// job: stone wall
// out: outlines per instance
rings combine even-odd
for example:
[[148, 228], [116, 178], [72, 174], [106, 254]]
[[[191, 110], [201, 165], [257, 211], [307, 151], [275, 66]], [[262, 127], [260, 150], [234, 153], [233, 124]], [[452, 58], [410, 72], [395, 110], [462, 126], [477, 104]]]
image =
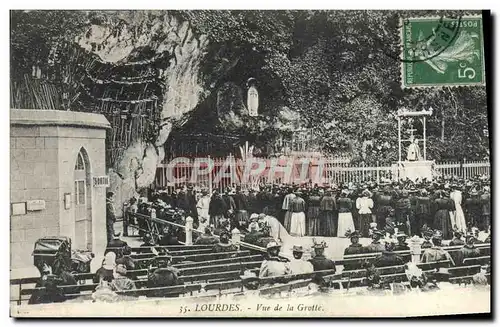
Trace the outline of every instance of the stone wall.
[[31, 254], [34, 242], [40, 237], [52, 235], [59, 235], [59, 194], [58, 177], [59, 173], [58, 154], [58, 139], [54, 137], [52, 127], [12, 126], [10, 139], [11, 147], [10, 165], [11, 169], [11, 203], [24, 202], [31, 200], [45, 200], [46, 210], [29, 212], [25, 215], [11, 216], [11, 257], [12, 267], [16, 268], [32, 264]]
[[[36, 240], [46, 236], [68, 236], [75, 239], [74, 186], [74, 168], [78, 153], [83, 146], [88, 156], [90, 163], [91, 176], [106, 176], [105, 159], [105, 141], [107, 120], [101, 115], [60, 111], [30, 110], [16, 110], [11, 110], [10, 161], [10, 203], [19, 203], [35, 200], [45, 200], [45, 209], [37, 211], [28, 211], [23, 215], [10, 215], [11, 269], [24, 269], [33, 265], [32, 249]], [[95, 188], [91, 186], [89, 190], [92, 197], [92, 251], [103, 252], [106, 244], [105, 215], [105, 196], [106, 188]], [[66, 210], [64, 204], [64, 193], [71, 193], [72, 204], [70, 209]]]

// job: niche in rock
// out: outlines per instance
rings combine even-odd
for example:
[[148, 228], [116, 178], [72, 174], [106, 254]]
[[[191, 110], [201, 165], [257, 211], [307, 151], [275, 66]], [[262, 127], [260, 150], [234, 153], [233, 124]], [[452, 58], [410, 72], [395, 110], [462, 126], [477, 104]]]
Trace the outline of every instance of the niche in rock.
[[239, 116], [248, 115], [248, 111], [245, 105], [244, 98], [242, 90], [239, 86], [232, 82], [227, 82], [220, 87], [217, 91], [217, 113], [219, 117], [223, 117], [233, 114]]

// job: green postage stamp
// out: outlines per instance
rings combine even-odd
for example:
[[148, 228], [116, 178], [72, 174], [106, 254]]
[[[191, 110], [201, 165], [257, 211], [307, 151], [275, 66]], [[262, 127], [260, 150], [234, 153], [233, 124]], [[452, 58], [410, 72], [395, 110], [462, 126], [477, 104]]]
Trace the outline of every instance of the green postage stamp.
[[483, 28], [481, 16], [465, 16], [456, 18], [436, 17], [424, 17], [404, 19], [401, 23], [402, 55], [402, 88], [420, 87], [485, 85], [485, 76]]

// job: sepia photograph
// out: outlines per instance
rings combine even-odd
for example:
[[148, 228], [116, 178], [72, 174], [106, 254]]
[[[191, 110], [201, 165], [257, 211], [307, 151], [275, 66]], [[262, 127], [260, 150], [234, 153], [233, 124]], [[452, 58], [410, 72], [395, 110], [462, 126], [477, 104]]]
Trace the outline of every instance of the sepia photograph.
[[491, 196], [492, 16], [485, 10], [32, 10], [10, 10], [9, 60], [10, 128], [10, 316], [15, 318], [62, 317], [264, 318], [425, 317], [477, 314], [491, 317]]

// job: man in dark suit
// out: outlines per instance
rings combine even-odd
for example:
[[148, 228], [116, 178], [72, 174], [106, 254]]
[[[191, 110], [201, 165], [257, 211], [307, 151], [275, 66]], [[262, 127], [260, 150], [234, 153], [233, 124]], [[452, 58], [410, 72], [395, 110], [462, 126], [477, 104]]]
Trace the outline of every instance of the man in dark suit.
[[[182, 281], [178, 280], [179, 271], [171, 265], [171, 257], [160, 257], [152, 261], [151, 266], [155, 266], [159, 267], [154, 270], [150, 268], [150, 272], [148, 273], [147, 288], [155, 288], [166, 287], [171, 286], [182, 285]], [[148, 297], [178, 297], [179, 293], [172, 292], [167, 290], [157, 289], [147, 294]]]
[[372, 236], [372, 243], [365, 247], [365, 253], [381, 252], [385, 250], [385, 249], [384, 245], [380, 242], [381, 238], [384, 236], [382, 232], [378, 230], [374, 230]]
[[115, 253], [117, 258], [121, 258], [123, 256], [123, 252], [124, 248], [128, 246], [127, 242], [124, 241], [120, 239], [121, 234], [122, 233], [119, 232], [115, 233], [113, 239], [108, 243], [107, 248], [105, 252], [105, 254], [109, 252], [113, 252]]
[[321, 242], [323, 243], [316, 243], [313, 247], [315, 254], [313, 258], [308, 261], [313, 265], [314, 271], [327, 270], [334, 270], [333, 273], [335, 273], [336, 268], [333, 260], [327, 259], [324, 255], [324, 251], [327, 246], [325, 242]]
[[114, 224], [116, 221], [115, 211], [114, 206], [114, 192], [107, 192], [106, 197], [106, 222], [107, 236], [107, 240], [108, 244], [113, 238], [114, 232]]
[[391, 239], [388, 241], [386, 241], [385, 246], [385, 251], [383, 251], [381, 256], [377, 257], [373, 263], [374, 266], [378, 268], [379, 267], [384, 267], [397, 266], [404, 265], [405, 261], [398, 254], [394, 253], [394, 249], [396, 248], [396, 244], [395, 240]]

